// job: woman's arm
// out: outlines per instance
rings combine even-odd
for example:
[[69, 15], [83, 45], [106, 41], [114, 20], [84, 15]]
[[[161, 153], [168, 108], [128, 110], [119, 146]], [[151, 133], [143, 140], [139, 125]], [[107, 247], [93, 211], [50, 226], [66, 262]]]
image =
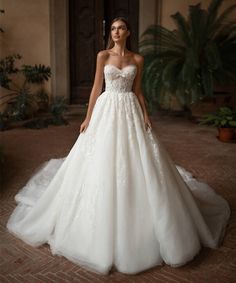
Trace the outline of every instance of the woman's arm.
[[138, 67], [137, 68], [137, 73], [134, 81], [133, 90], [137, 97], [141, 106], [143, 114], [146, 130], [148, 127], [151, 128], [151, 122], [149, 118], [147, 109], [145, 99], [142, 92], [141, 85], [142, 73], [143, 69], [144, 59], [141, 55], [136, 55], [136, 62]]
[[83, 122], [80, 127], [80, 132], [81, 132], [85, 131], [88, 126], [89, 122], [91, 118], [93, 109], [95, 105], [96, 101], [102, 90], [104, 74], [103, 75], [104, 64], [106, 57], [106, 51], [99, 51], [97, 55], [96, 69], [94, 82], [90, 95], [89, 99], [89, 103], [85, 120]]

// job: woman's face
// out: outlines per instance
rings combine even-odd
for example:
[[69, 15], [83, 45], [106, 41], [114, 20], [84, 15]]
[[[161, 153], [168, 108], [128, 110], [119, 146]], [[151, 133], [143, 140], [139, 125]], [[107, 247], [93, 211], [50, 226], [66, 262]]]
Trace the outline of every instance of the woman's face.
[[128, 37], [130, 33], [129, 30], [128, 31], [126, 25], [122, 20], [118, 20], [113, 23], [111, 27], [111, 36], [113, 41], [116, 42], [120, 42], [125, 41], [127, 37]]

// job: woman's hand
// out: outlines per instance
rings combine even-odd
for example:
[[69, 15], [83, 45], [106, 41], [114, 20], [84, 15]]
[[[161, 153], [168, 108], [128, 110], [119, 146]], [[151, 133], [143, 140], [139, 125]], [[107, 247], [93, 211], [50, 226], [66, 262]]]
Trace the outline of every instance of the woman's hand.
[[87, 128], [89, 124], [90, 119], [86, 118], [82, 123], [80, 127], [80, 133], [82, 132], [86, 132], [85, 131]]
[[147, 131], [149, 127], [151, 131], [152, 127], [152, 124], [148, 116], [146, 114], [144, 117], [145, 127], [145, 128]]

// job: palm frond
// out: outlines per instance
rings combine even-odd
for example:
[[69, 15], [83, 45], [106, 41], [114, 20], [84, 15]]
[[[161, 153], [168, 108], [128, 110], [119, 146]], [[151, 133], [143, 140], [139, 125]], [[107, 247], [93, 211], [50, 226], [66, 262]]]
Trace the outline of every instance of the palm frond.
[[190, 27], [190, 35], [192, 39], [192, 48], [196, 48], [196, 53], [202, 46], [207, 39], [206, 34], [207, 21], [208, 17], [206, 10], [201, 9], [201, 5], [200, 3], [196, 5], [191, 5], [189, 8], [189, 17], [188, 19]]
[[221, 59], [219, 49], [216, 44], [215, 42], [209, 42], [205, 49], [205, 58], [208, 64], [208, 66], [211, 71], [216, 70], [221, 66]]
[[[221, 14], [209, 28], [208, 32], [210, 37], [214, 37], [218, 32], [222, 32], [221, 28], [224, 27], [224, 28], [227, 27], [227, 23], [225, 23], [225, 21], [230, 14], [236, 9], [236, 4], [234, 5], [232, 5], [229, 7], [224, 11]], [[231, 20], [231, 23], [229, 25], [235, 24], [236, 23], [234, 19], [233, 23]]]
[[39, 65], [32, 66], [28, 65], [23, 65], [21, 70], [24, 75], [26, 78], [27, 82], [36, 83], [41, 83], [48, 80], [51, 76], [51, 71], [50, 67], [46, 67], [43, 65], [39, 64]]
[[188, 46], [190, 46], [192, 42], [191, 43], [191, 38], [189, 34], [189, 25], [187, 21], [185, 19], [181, 13], [178, 12], [170, 16], [174, 19], [174, 20], [177, 26], [179, 35], [183, 42]]
[[204, 91], [202, 93], [203, 95], [208, 96], [212, 96], [213, 94], [213, 79], [212, 72], [211, 70], [206, 67], [208, 66], [202, 66], [201, 71], [201, 77], [203, 89]]
[[219, 9], [223, 2], [223, 0], [212, 0], [209, 5], [207, 10], [208, 14], [208, 19], [207, 24], [209, 28], [215, 21], [217, 17]]
[[169, 39], [176, 40], [178, 39], [177, 35], [171, 31], [164, 27], [160, 25], [150, 25], [143, 33], [141, 36], [141, 41], [143, 37], [144, 38], [147, 38], [145, 37], [149, 36], [153, 37], [158, 38], [160, 37], [164, 39], [165, 38], [169, 40]]

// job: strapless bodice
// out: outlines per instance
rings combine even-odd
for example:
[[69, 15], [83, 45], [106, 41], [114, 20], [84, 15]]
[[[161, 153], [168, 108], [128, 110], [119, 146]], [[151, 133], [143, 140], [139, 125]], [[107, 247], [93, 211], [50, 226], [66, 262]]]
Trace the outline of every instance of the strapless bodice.
[[106, 88], [105, 86], [105, 91], [112, 92], [131, 92], [132, 90], [133, 82], [136, 75], [137, 69], [137, 68], [135, 64], [131, 64], [126, 66], [121, 69], [111, 64], [107, 64], [104, 68], [105, 82]]

